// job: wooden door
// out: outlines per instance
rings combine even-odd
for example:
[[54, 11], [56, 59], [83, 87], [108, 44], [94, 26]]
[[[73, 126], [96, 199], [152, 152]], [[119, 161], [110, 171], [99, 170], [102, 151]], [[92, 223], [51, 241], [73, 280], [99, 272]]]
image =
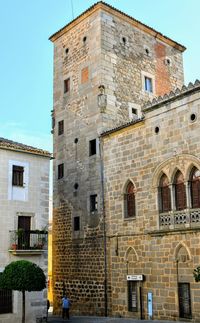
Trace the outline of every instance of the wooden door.
[[188, 283], [179, 283], [178, 286], [179, 304], [179, 312], [180, 318], [191, 318], [191, 306], [190, 289], [190, 284]]
[[18, 249], [29, 249], [30, 245], [30, 236], [31, 218], [28, 216], [19, 216], [18, 221]]

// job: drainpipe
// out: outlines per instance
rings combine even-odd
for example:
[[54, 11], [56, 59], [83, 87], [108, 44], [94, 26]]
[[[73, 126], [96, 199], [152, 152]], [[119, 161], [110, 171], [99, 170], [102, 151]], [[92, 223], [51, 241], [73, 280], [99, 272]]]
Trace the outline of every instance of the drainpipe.
[[108, 314], [108, 302], [107, 289], [108, 291], [107, 282], [107, 246], [106, 227], [106, 220], [105, 207], [104, 188], [104, 173], [103, 154], [103, 143], [101, 137], [99, 137], [99, 147], [100, 163], [101, 183], [101, 189], [102, 201], [102, 205], [103, 225], [103, 233], [104, 253], [104, 312], [105, 310], [104, 314], [106, 318]]

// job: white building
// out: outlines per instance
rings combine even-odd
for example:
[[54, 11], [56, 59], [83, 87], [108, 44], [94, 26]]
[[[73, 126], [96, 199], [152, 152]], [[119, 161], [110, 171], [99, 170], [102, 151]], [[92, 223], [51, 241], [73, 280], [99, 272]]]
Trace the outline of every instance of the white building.
[[[18, 143], [2, 138], [0, 138], [0, 233], [0, 272], [2, 272], [7, 264], [13, 261], [24, 259], [34, 262], [42, 268], [47, 276], [47, 266], [48, 262], [47, 255], [47, 232], [49, 208], [49, 175], [50, 153], [46, 151]], [[22, 313], [21, 306], [21, 293], [16, 291], [12, 292], [0, 290], [0, 322], [21, 322], [21, 317]], [[47, 291], [26, 293], [26, 323], [36, 322], [36, 318], [42, 317], [46, 316], [46, 304]]]

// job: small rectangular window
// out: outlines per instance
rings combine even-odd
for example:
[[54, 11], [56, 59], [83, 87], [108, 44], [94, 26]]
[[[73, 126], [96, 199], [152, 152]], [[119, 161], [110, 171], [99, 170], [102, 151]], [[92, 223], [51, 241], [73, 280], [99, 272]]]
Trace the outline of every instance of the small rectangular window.
[[63, 164], [59, 164], [58, 167], [58, 179], [60, 179], [64, 177], [64, 164], [62, 163]]
[[6, 290], [2, 289], [2, 291], [0, 288], [0, 314], [12, 313], [12, 290]]
[[20, 166], [13, 165], [12, 178], [12, 185], [14, 186], [18, 186], [23, 187], [24, 167]]
[[58, 135], [60, 135], [64, 133], [64, 120], [62, 120], [58, 122]]
[[94, 212], [97, 211], [98, 207], [97, 194], [93, 194], [95, 195], [90, 195], [90, 212]]
[[89, 145], [89, 156], [95, 155], [96, 153], [96, 139], [92, 139], [94, 140], [90, 140]]
[[128, 281], [128, 310], [131, 312], [137, 312], [137, 306], [138, 308], [137, 303], [137, 282], [133, 281]]
[[80, 229], [80, 218], [81, 217], [77, 216], [75, 217], [74, 218], [74, 231], [79, 231]]
[[70, 78], [69, 78], [65, 80], [64, 81], [64, 93], [66, 93], [70, 91]]
[[153, 90], [152, 78], [146, 76], [145, 75], [144, 80], [145, 91], [150, 92], [151, 92], [152, 94]]

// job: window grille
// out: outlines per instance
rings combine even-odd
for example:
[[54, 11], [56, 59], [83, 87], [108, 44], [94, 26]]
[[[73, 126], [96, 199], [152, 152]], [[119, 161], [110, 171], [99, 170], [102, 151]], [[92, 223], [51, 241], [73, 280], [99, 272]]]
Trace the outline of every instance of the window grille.
[[12, 290], [8, 290], [0, 289], [0, 314], [12, 313]]

